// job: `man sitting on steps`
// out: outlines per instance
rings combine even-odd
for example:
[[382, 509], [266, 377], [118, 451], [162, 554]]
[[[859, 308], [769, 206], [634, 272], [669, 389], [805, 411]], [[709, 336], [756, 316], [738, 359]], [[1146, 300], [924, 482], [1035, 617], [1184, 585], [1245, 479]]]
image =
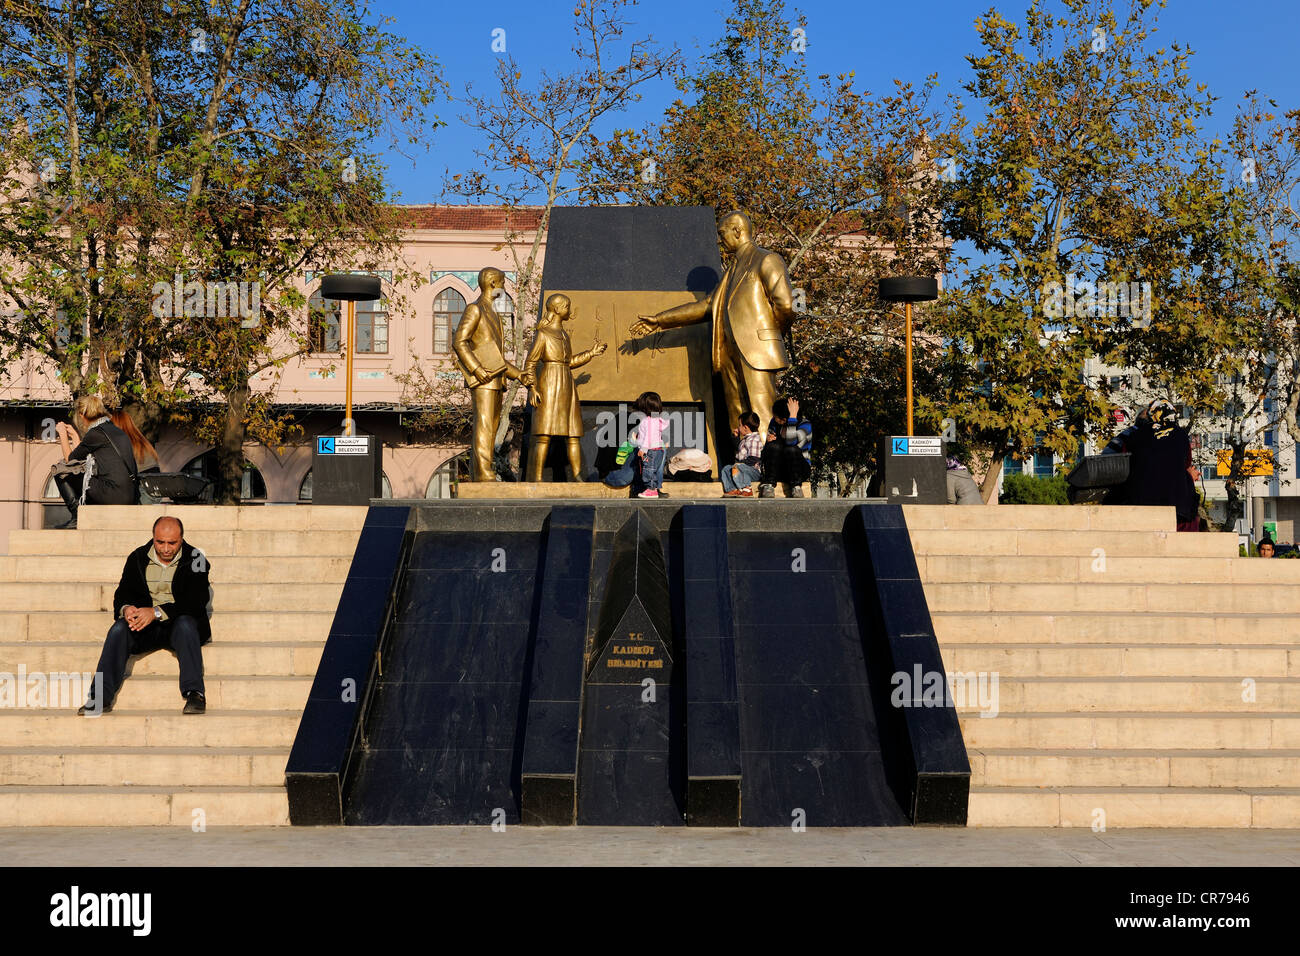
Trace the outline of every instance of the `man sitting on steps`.
[[102, 676], [102, 702], [90, 699], [77, 713], [91, 716], [112, 711], [116, 694], [124, 682], [128, 657], [169, 647], [179, 660], [180, 690], [186, 701], [183, 714], [203, 714], [206, 709], [201, 648], [211, 637], [207, 608], [210, 596], [207, 556], [183, 540], [183, 525], [177, 517], [163, 516], [154, 521], [153, 540], [129, 554], [114, 599], [115, 623], [110, 627], [97, 669]]

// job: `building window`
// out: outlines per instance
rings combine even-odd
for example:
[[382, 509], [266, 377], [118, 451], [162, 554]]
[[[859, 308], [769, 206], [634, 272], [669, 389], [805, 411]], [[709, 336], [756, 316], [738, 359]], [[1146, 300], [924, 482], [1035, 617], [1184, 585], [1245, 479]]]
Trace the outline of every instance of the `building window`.
[[1003, 467], [1003, 475], [1019, 474], [1023, 473], [1023, 462], [1009, 455], [1004, 458]]
[[336, 300], [324, 300], [317, 291], [309, 298], [308, 313], [310, 348], [311, 352], [336, 353], [340, 351], [341, 335], [340, 302]]
[[514, 354], [511, 346], [513, 339], [510, 333], [514, 326], [515, 310], [513, 299], [502, 289], [493, 300], [493, 307], [501, 319], [505, 338], [505, 345], [507, 357], [514, 358]]
[[453, 288], [447, 288], [439, 292], [434, 303], [434, 352], [444, 354], [451, 352], [452, 336], [466, 307], [466, 298]]
[[1034, 453], [1034, 475], [1037, 477], [1050, 477], [1054, 475], [1055, 471], [1054, 456], [1051, 451], [1039, 450]]
[[1213, 464], [1209, 465], [1204, 465], [1200, 466], [1200, 472], [1202, 480], [1213, 480], [1217, 478], [1217, 464]]
[[[264, 500], [268, 497], [264, 479], [258, 468], [246, 459], [241, 479], [240, 500]], [[210, 480], [215, 490], [218, 477], [217, 455], [215, 450], [210, 450], [187, 463], [180, 471], [191, 476]]]
[[1274, 446], [1275, 440], [1275, 435], [1272, 429], [1264, 431], [1264, 445], [1268, 447]]
[[452, 487], [457, 477], [458, 470], [463, 472], [468, 463], [468, 455], [463, 453], [445, 462], [435, 470], [427, 485], [425, 495], [425, 499], [443, 499], [452, 497]]
[[356, 349], [358, 354], [386, 354], [388, 350], [388, 318], [385, 299], [356, 303]]
[[[311, 352], [336, 353], [340, 351], [344, 318], [343, 303], [336, 300], [325, 300], [317, 290], [310, 298], [308, 306], [310, 346]], [[386, 354], [388, 350], [388, 317], [385, 297], [381, 299], [357, 302], [355, 314], [356, 326], [356, 354]]]

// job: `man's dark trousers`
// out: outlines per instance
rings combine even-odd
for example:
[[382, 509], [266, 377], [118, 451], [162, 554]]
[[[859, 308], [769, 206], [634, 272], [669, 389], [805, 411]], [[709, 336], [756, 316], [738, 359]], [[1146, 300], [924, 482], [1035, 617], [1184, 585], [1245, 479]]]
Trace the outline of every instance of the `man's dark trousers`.
[[183, 696], [193, 691], [204, 693], [203, 668], [200, 633], [194, 619], [188, 615], [182, 615], [174, 619], [152, 623], [139, 632], [132, 632], [125, 619], [116, 621], [108, 633], [97, 669], [103, 676], [103, 700], [110, 706], [124, 681], [127, 661], [130, 656], [170, 647], [178, 659], [180, 672], [180, 691]]

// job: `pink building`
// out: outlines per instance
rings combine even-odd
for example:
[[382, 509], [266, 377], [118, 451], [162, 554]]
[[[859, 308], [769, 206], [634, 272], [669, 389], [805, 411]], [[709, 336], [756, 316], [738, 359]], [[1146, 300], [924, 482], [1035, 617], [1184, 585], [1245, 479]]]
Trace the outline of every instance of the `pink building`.
[[[516, 261], [505, 241], [507, 210], [501, 207], [405, 206], [401, 261], [381, 274], [386, 288], [395, 271], [408, 268], [427, 280], [416, 289], [404, 288], [405, 308], [389, 310], [387, 302], [358, 303], [353, 403], [359, 430], [380, 436], [385, 444], [384, 495], [401, 498], [448, 497], [456, 459], [466, 446], [425, 444], [406, 425], [410, 396], [397, 378], [419, 369], [426, 378], [446, 381], [450, 392], [457, 393], [461, 377], [452, 364], [451, 334], [466, 304], [477, 296], [477, 272], [490, 265], [506, 271], [509, 302], [497, 310], [505, 316], [514, 310]], [[61, 454], [52, 423], [67, 420], [70, 395], [57, 380], [53, 366], [38, 355], [30, 355], [0, 372], [0, 552], [6, 548], [8, 529], [44, 527], [48, 515], [66, 514], [48, 474]], [[311, 436], [340, 425], [344, 406], [344, 373], [338, 325], [313, 336], [313, 351], [256, 377], [256, 388], [272, 392], [276, 404], [297, 410], [306, 436], [300, 443], [278, 451], [250, 441], [244, 448], [248, 464], [242, 496], [249, 502], [288, 503], [310, 500]], [[170, 427], [156, 444], [163, 470], [207, 474], [212, 465], [209, 447]], [[527, 256], [540, 216], [540, 208], [509, 209], [521, 262]], [[310, 297], [319, 286], [320, 276], [307, 271], [299, 279], [302, 292]]]

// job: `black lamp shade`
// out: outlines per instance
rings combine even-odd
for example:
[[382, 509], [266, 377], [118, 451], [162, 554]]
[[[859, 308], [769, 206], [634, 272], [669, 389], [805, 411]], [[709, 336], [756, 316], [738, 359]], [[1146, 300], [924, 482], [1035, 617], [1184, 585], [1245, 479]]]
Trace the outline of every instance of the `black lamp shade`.
[[351, 274], [331, 274], [322, 278], [320, 289], [321, 296], [326, 299], [349, 301], [365, 301], [378, 300], [381, 296], [381, 280], [378, 276]]
[[879, 295], [882, 300], [894, 302], [914, 302], [935, 300], [938, 296], [938, 280], [933, 277], [893, 277], [879, 280]]

